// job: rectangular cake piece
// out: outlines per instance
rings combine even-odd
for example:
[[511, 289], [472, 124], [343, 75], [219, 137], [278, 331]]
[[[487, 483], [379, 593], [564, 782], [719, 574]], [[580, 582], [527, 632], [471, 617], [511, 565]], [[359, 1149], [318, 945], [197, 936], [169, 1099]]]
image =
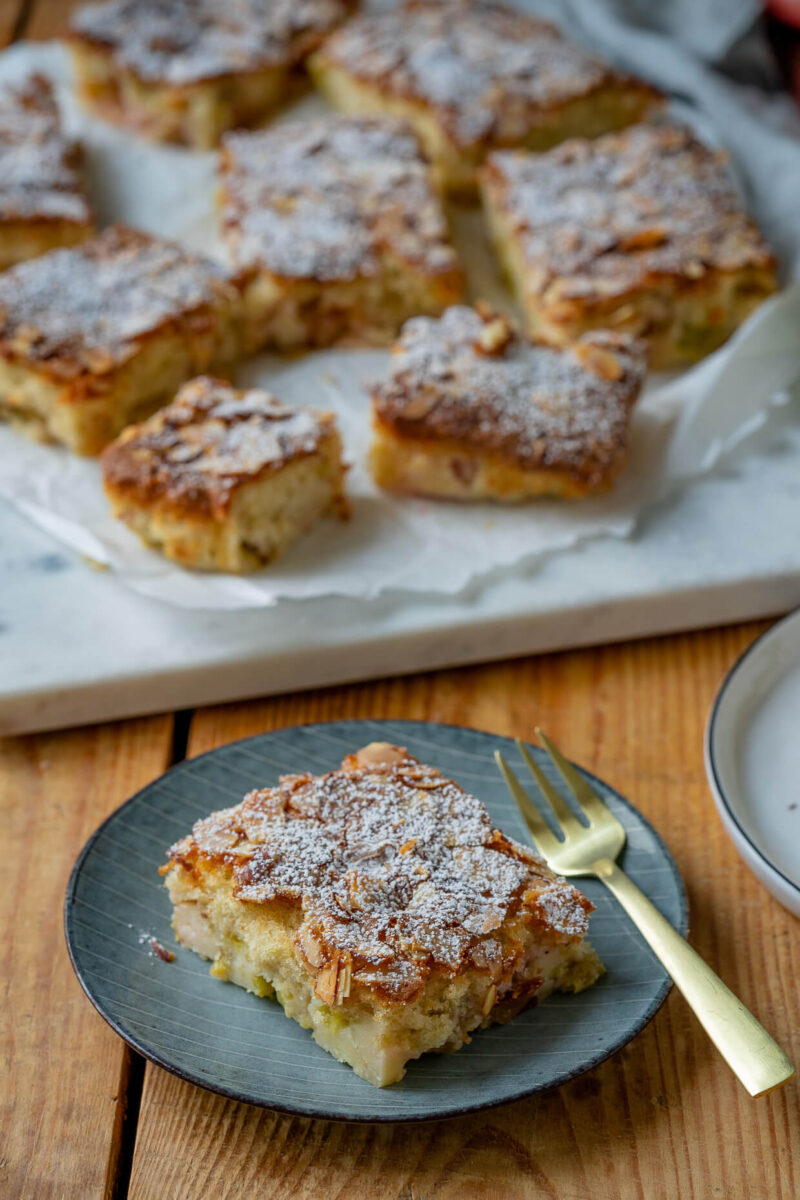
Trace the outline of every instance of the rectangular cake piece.
[[643, 380], [645, 365], [641, 348], [623, 335], [605, 332], [588, 333], [570, 348], [557, 349], [519, 337], [507, 318], [482, 308], [452, 307], [438, 320], [419, 318], [408, 322], [394, 350], [389, 377], [372, 388], [373, 436], [370, 464], [375, 483], [388, 490], [451, 499], [514, 502], [542, 495], [574, 498], [609, 487], [627, 456], [631, 412]]
[[188, 253], [177, 244], [117, 225], [78, 247], [53, 251], [0, 274], [0, 415], [35, 437], [59, 442], [82, 454], [96, 454], [130, 422], [144, 417], [169, 400], [183, 381], [203, 371], [226, 368], [237, 355], [241, 296], [221, 266]]
[[93, 217], [86, 194], [81, 171], [81, 147], [63, 134], [60, 116], [50, 82], [44, 76], [34, 75], [17, 89], [9, 89], [0, 99], [0, 270], [55, 248], [76, 244], [88, 238], [93, 230]]
[[776, 262], [753, 220], [745, 213], [725, 165], [725, 156], [707, 149], [685, 126], [662, 122], [638, 126], [591, 141], [575, 139], [541, 155], [510, 151], [493, 154], [481, 172], [484, 203], [496, 246], [524, 310], [531, 335], [560, 346], [571, 342], [588, 329], [613, 328], [646, 340], [652, 367], [665, 368], [693, 362], [717, 348], [776, 287]]
[[257, 133], [229, 134], [224, 140], [221, 161], [221, 224], [236, 267], [244, 279], [248, 345], [254, 349], [266, 345], [282, 349], [329, 344], [344, 337], [359, 342], [386, 343], [410, 314], [437, 313], [461, 296], [462, 277], [448, 234], [448, 227], [415, 136], [406, 124], [391, 118], [326, 116]]
[[184, 385], [173, 402], [140, 425], [130, 426], [103, 453], [101, 460], [105, 489], [115, 514], [148, 544], [186, 567], [233, 572], [252, 571], [272, 561], [327, 513], [347, 516], [340, 440], [333, 413], [286, 408], [272, 395], [260, 389], [239, 390], [218, 379], [203, 376]]
[[553, 874], [541, 859], [494, 828], [484, 805], [445, 776], [395, 746], [375, 742], [345, 759], [340, 769], [316, 777], [306, 774], [283, 777], [277, 786], [250, 792], [242, 803], [197, 822], [191, 835], [171, 847], [166, 882], [174, 908], [173, 927], [181, 943], [212, 961], [211, 974], [262, 996], [275, 996], [288, 1016], [310, 1031], [319, 1045], [379, 1087], [401, 1080], [407, 1062], [429, 1051], [457, 1051], [477, 1028], [506, 1021], [553, 990], [579, 992], [593, 983], [604, 970], [585, 936], [592, 905], [577, 889]]
[[309, 61], [315, 81], [335, 107], [353, 113], [382, 111], [404, 117], [414, 126], [444, 185], [452, 192], [470, 194], [475, 190], [475, 171], [490, 149], [517, 145], [541, 151], [575, 135], [593, 136], [642, 120], [662, 99], [649, 85], [620, 73], [565, 39], [555, 27], [494, 0], [412, 0], [404, 5], [356, 18], [330, 37]]
[[212, 0], [109, 0], [80, 8], [71, 19], [69, 42], [72, 52], [78, 93], [83, 102], [98, 114], [156, 140], [182, 142], [200, 150], [214, 147], [225, 130], [262, 120], [288, 99], [302, 82], [302, 64], [309, 53], [348, 15], [356, 0], [237, 0], [223, 5]]

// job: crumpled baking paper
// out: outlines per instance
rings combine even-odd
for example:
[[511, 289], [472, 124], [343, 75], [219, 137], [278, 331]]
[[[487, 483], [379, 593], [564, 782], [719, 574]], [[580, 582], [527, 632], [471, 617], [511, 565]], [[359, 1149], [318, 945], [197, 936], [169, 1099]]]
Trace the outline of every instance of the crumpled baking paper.
[[[286, 403], [334, 409], [339, 420], [351, 469], [348, 479], [354, 514], [348, 523], [326, 520], [270, 568], [245, 578], [188, 571], [143, 547], [136, 537], [111, 517], [101, 488], [98, 464], [55, 447], [35, 444], [0, 426], [0, 493], [32, 520], [84, 556], [110, 567], [129, 587], [172, 604], [190, 608], [266, 607], [281, 599], [340, 595], [367, 600], [384, 592], [457, 594], [481, 578], [600, 536], [628, 537], [645, 507], [695, 477], [711, 471], [718, 460], [766, 419], [800, 371], [800, 278], [800, 234], [795, 201], [800, 192], [800, 144], [759, 121], [737, 96], [733, 84], [721, 84], [675, 46], [671, 48], [682, 97], [712, 98], [704, 113], [692, 113], [704, 134], [725, 143], [729, 119], [738, 121], [734, 147], [737, 174], [766, 234], [780, 247], [787, 290], [761, 307], [726, 346], [698, 366], [675, 376], [651, 376], [634, 416], [630, 459], [612, 494], [575, 503], [545, 500], [518, 507], [448, 503], [388, 497], [373, 486], [365, 467], [369, 433], [367, 383], [387, 369], [385, 350], [330, 350], [288, 360], [266, 354], [242, 363], [236, 382], [267, 387]], [[91, 190], [101, 224], [117, 219], [179, 239], [207, 253], [221, 253], [213, 218], [214, 156], [152, 145], [85, 115], [72, 102], [63, 52], [55, 45], [19, 44], [0, 57], [0, 83], [40, 69], [56, 80], [70, 127], [87, 147]], [[490, 251], [477, 209], [456, 213], [456, 238], [469, 276], [471, 293], [513, 310]], [[286, 118], [321, 109], [322, 102], [309, 97]], [[659, 40], [656, 34], [635, 34], [632, 53], [642, 54], [638, 38]], [[764, 178], [765, 163], [774, 177]]]

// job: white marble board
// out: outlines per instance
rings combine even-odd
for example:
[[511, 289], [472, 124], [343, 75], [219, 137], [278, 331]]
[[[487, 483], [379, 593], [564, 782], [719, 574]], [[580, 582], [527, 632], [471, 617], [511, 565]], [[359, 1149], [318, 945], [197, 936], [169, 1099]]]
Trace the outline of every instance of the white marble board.
[[128, 591], [110, 573], [97, 571], [3, 504], [0, 516], [0, 733], [16, 733], [89, 723], [375, 677], [631, 638], [780, 613], [800, 604], [800, 412], [793, 403], [776, 431], [775, 423], [732, 464], [649, 512], [633, 539], [601, 539], [546, 560], [537, 570], [511, 572], [461, 597], [387, 597], [361, 602], [336, 598], [281, 602], [273, 608], [228, 612], [179, 609]]

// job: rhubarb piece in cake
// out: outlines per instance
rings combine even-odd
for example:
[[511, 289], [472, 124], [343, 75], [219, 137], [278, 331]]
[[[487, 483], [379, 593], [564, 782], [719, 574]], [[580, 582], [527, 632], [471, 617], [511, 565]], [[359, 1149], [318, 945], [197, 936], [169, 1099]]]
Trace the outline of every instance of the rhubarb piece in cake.
[[213, 148], [225, 130], [264, 119], [302, 84], [304, 59], [354, 6], [353, 0], [234, 0], [225, 4], [210, 0], [107, 0], [80, 8], [71, 20], [69, 40], [73, 55], [78, 93], [85, 104], [99, 114], [157, 140], [182, 142], [199, 149]]
[[313, 76], [332, 104], [348, 113], [385, 112], [405, 117], [417, 130], [424, 148], [448, 190], [470, 193], [475, 187], [475, 171], [490, 149], [518, 145], [541, 151], [575, 135], [594, 136], [639, 121], [662, 100], [647, 84], [622, 74], [565, 39], [555, 27], [493, 0], [413, 0], [405, 5], [356, 18], [330, 37], [310, 61]]
[[541, 495], [576, 497], [608, 487], [626, 460], [631, 412], [645, 374], [641, 348], [623, 335], [605, 332], [588, 333], [570, 348], [560, 349], [534, 343], [517, 334], [509, 320], [484, 308], [452, 307], [438, 320], [420, 318], [408, 322], [394, 350], [388, 378], [372, 387], [373, 435], [370, 464], [374, 479], [381, 487], [400, 492], [464, 500], [519, 501]]
[[265, 345], [283, 348], [329, 344], [339, 339], [386, 343], [410, 314], [437, 313], [461, 296], [462, 277], [449, 237], [446, 220], [415, 136], [405, 123], [389, 118], [329, 116], [277, 126], [265, 132], [232, 134], [224, 139], [221, 163], [221, 223], [237, 269], [244, 278], [248, 341], [253, 348]]
[[444, 775], [395, 746], [375, 742], [345, 759], [340, 769], [318, 776], [303, 774], [282, 777], [277, 786], [251, 791], [240, 804], [197, 822], [192, 833], [171, 848], [165, 879], [174, 907], [173, 927], [181, 943], [212, 961], [211, 974], [278, 1002], [322, 1047], [374, 1085], [383, 1086], [402, 1079], [407, 1062], [429, 1051], [457, 1051], [477, 1028], [511, 1020], [523, 1008], [556, 990], [578, 992], [591, 985], [604, 970], [586, 938], [591, 903], [575, 888], [551, 872], [542, 859], [495, 828], [483, 804]]
[[776, 262], [753, 220], [746, 214], [727, 169], [724, 155], [708, 149], [684, 126], [661, 122], [637, 126], [593, 141], [574, 139], [542, 155], [506, 151], [492, 155], [481, 174], [485, 204], [496, 245], [526, 314], [530, 334], [558, 345], [573, 341], [587, 329], [614, 328], [647, 340], [651, 366], [666, 368], [695, 361], [719, 346], [776, 287]]
[[180, 383], [204, 370], [225, 368], [238, 354], [240, 294], [219, 265], [190, 254], [174, 243], [118, 225], [80, 246], [50, 252], [0, 274], [0, 415], [34, 436], [63, 443], [80, 454], [96, 454], [128, 424], [147, 415], [172, 398]]
[[93, 229], [93, 217], [87, 198], [81, 170], [81, 147], [63, 134], [60, 117], [50, 82], [42, 76], [33, 76], [18, 89], [9, 89], [0, 100], [0, 270], [55, 248], [76, 244], [89, 237]]
[[346, 516], [340, 440], [332, 413], [284, 407], [273, 395], [258, 389], [239, 390], [222, 381], [204, 376], [184, 385], [173, 402], [140, 425], [128, 427], [102, 454], [104, 485], [114, 513], [148, 544], [185, 566], [218, 571], [241, 572], [255, 570], [274, 559], [328, 513]]

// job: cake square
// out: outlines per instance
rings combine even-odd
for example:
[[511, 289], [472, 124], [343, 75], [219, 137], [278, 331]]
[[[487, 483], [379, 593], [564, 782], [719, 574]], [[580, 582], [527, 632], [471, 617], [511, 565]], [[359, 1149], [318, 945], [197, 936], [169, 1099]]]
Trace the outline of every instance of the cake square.
[[271, 561], [329, 512], [347, 517], [340, 439], [333, 413], [287, 408], [269, 393], [259, 389], [240, 390], [219, 379], [202, 376], [183, 385], [173, 402], [142, 424], [128, 427], [101, 455], [104, 486], [115, 516], [129, 526], [144, 542], [182, 565], [206, 570], [240, 572], [256, 570]]
[[646, 340], [652, 367], [667, 368], [698, 360], [722, 344], [755, 307], [776, 289], [776, 262], [753, 220], [745, 213], [725, 166], [725, 156], [707, 149], [684, 125], [662, 122], [641, 125], [591, 141], [575, 139], [541, 155], [507, 151], [492, 155], [482, 172], [483, 197], [494, 240], [527, 318], [529, 333], [556, 345], [568, 344], [588, 329], [613, 328]]
[[93, 217], [85, 191], [81, 170], [81, 147], [63, 134], [60, 116], [50, 82], [43, 75], [33, 75], [20, 88], [7, 90], [0, 100], [0, 270], [58, 247], [72, 245], [87, 239], [93, 231]]
[[375, 483], [388, 490], [450, 499], [516, 502], [543, 495], [573, 498], [608, 488], [627, 458], [631, 412], [644, 378], [645, 366], [642, 350], [627, 336], [602, 331], [586, 334], [567, 350], [536, 344], [518, 335], [507, 318], [484, 308], [459, 307], [450, 308], [439, 320], [420, 318], [408, 322], [395, 348], [389, 377], [372, 388], [373, 438], [369, 462]]
[[287, 1015], [309, 1030], [318, 1044], [369, 1082], [381, 1087], [402, 1079], [407, 1061], [430, 1051], [457, 1051], [475, 1029], [512, 1019], [522, 1008], [556, 990], [580, 992], [604, 971], [586, 936], [591, 903], [532, 852], [495, 829], [483, 804], [433, 767], [423, 765], [403, 748], [374, 742], [343, 761], [341, 768], [320, 776], [304, 774], [283, 777], [277, 786], [250, 792], [240, 804], [197, 822], [192, 833], [171, 848], [165, 879], [174, 908], [173, 927], [180, 942], [212, 962], [211, 974], [262, 996], [275, 996]]
[[339, 339], [386, 344], [406, 318], [417, 313], [437, 313], [462, 295], [462, 274], [449, 239], [447, 223], [431, 181], [429, 167], [409, 126], [392, 118], [329, 116], [278, 126], [264, 132], [232, 134], [225, 137], [221, 157], [221, 225], [237, 270], [243, 276], [248, 345], [253, 349], [266, 345], [281, 349], [329, 344]]
[[661, 97], [645, 83], [620, 73], [565, 39], [555, 27], [494, 0], [413, 0], [395, 9], [357, 17], [329, 38], [309, 61], [315, 81], [334, 106], [350, 113], [385, 111], [406, 118], [414, 127], [443, 184], [453, 193], [474, 193], [476, 169], [491, 149], [516, 145], [542, 151], [573, 135], [595, 136], [640, 120], [661, 103]]
[[78, 247], [54, 251], [0, 273], [0, 415], [34, 436], [62, 443], [80, 454], [96, 454], [128, 424], [147, 415], [171, 398], [180, 384], [200, 371], [222, 369], [234, 361], [238, 351], [241, 295], [219, 264], [191, 255], [175, 243], [117, 225]]
[[80, 8], [71, 19], [69, 41], [72, 52], [78, 95], [87, 107], [152, 139], [185, 143], [197, 149], [211, 149], [225, 130], [262, 120], [286, 101], [303, 81], [302, 63], [323, 37], [345, 19], [356, 0], [235, 0], [222, 5], [213, 0], [107, 0]]

